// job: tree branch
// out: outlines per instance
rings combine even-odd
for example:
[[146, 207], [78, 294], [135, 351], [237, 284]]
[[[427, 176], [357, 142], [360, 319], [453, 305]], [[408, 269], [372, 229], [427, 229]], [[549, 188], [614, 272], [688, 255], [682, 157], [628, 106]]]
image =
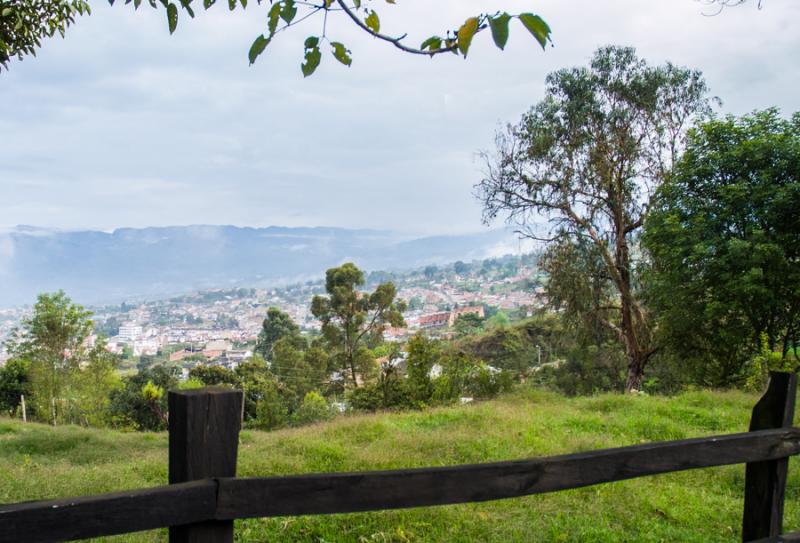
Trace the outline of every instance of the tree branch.
[[448, 52], [453, 52], [457, 50], [457, 44], [455, 43], [448, 47], [440, 49], [426, 51], [418, 48], [408, 47], [400, 41], [407, 36], [394, 37], [379, 33], [374, 31], [365, 24], [350, 7], [346, 4], [345, 0], [336, 0], [341, 9], [345, 12], [356, 25], [374, 37], [390, 43], [399, 49], [408, 53], [433, 57], [435, 55]]

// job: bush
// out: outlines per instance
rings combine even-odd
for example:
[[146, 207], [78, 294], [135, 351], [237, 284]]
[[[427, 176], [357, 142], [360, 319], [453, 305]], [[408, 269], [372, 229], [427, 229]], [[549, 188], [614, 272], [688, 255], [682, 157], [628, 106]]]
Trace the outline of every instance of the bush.
[[306, 394], [301, 404], [292, 415], [291, 419], [292, 425], [297, 426], [328, 420], [333, 416], [332, 411], [325, 398], [315, 391], [311, 391]]
[[289, 418], [285, 398], [283, 398], [277, 386], [266, 386], [261, 388], [261, 398], [256, 402], [255, 417], [252, 426], [262, 430], [271, 430], [278, 429], [287, 425]]
[[552, 388], [570, 396], [591, 394], [609, 391], [622, 391], [624, 386], [626, 365], [624, 353], [614, 344], [607, 344], [600, 346], [577, 347], [567, 354], [566, 358], [557, 365], [542, 368], [533, 374], [531, 379], [532, 383]]
[[346, 396], [347, 401], [351, 409], [358, 411], [363, 411], [372, 412], [383, 408], [383, 393], [377, 384], [368, 384], [361, 387], [349, 391]]

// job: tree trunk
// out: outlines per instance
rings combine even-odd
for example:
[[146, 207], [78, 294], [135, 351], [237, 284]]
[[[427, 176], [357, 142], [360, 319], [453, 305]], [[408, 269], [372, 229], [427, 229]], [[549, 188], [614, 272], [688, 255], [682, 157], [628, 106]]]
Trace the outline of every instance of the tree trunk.
[[629, 356], [628, 373], [625, 386], [625, 393], [628, 394], [635, 390], [639, 392], [642, 388], [642, 383], [644, 372], [644, 365], [645, 361], [639, 356]]

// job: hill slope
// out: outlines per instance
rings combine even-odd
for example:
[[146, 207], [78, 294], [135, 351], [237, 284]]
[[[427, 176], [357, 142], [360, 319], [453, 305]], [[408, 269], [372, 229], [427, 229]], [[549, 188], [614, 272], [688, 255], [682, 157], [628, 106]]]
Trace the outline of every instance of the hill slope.
[[[240, 444], [239, 475], [245, 476], [430, 466], [504, 460], [746, 430], [755, 396], [734, 392], [692, 392], [674, 398], [607, 396], [571, 399], [526, 388], [492, 402], [421, 412], [350, 417], [318, 426], [268, 433], [244, 431]], [[419, 542], [640, 541], [738, 541], [741, 518], [744, 466], [731, 466], [664, 475], [552, 494], [485, 503], [360, 514], [246, 521], [236, 525], [240, 541], [367, 542]], [[0, 503], [97, 493], [166, 483], [166, 435], [125, 433], [69, 427], [55, 428], [0, 419]], [[787, 530], [800, 528], [800, 476], [791, 468], [784, 524]], [[109, 538], [114, 541], [167, 541], [164, 531]]]
[[146, 296], [172, 295], [202, 288], [270, 285], [322, 277], [327, 268], [352, 260], [367, 270], [408, 269], [425, 265], [483, 258], [513, 250], [515, 237], [509, 230], [486, 231], [475, 234], [428, 237], [413, 239], [390, 232], [333, 228], [290, 228], [286, 227], [246, 228], [227, 226], [196, 225], [137, 229], [125, 228], [111, 232], [83, 231], [54, 231], [22, 226], [0, 235], [0, 307], [33, 302], [39, 292], [63, 289], [83, 304], [115, 302]]

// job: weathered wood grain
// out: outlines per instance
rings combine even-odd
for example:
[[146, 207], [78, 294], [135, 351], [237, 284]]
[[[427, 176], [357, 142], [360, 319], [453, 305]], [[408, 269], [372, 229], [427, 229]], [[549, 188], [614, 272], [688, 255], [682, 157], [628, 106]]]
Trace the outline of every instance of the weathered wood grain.
[[[742, 526], [742, 540], [746, 542], [763, 538], [778, 536], [782, 531], [785, 489], [788, 467], [788, 458], [750, 462], [746, 467], [744, 506]], [[750, 426], [750, 431], [778, 428], [787, 428], [792, 426], [797, 386], [797, 375], [792, 373], [771, 372], [768, 389], [753, 409]]]
[[213, 518], [216, 504], [217, 484], [213, 479], [182, 484], [93, 496], [21, 503], [9, 505], [0, 505], [0, 543], [29, 543], [71, 540], [126, 533], [191, 523]]
[[219, 479], [217, 519], [340, 513], [484, 501], [562, 490], [681, 470], [783, 458], [800, 453], [800, 429], [779, 429], [633, 446], [537, 459], [474, 465], [375, 472], [327, 474], [264, 478]]
[[[171, 391], [168, 396], [169, 408], [169, 482], [173, 484], [200, 479], [235, 476], [243, 397], [242, 392], [222, 387], [210, 387], [183, 391]], [[233, 543], [233, 521], [214, 521], [213, 515], [196, 524], [170, 527], [170, 543]]]

